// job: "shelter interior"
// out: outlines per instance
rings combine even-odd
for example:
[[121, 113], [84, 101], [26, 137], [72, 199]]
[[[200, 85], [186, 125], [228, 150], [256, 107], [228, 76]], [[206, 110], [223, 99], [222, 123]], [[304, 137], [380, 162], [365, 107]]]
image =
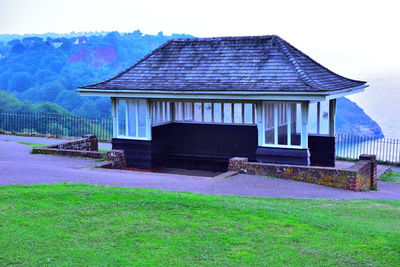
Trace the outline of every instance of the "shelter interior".
[[178, 167], [199, 169], [226, 170], [229, 158], [236, 157], [246, 157], [251, 161], [256, 161], [287, 164], [329, 166], [334, 166], [335, 145], [334, 134], [336, 99], [318, 102], [302, 101], [243, 101], [179, 99], [119, 98], [112, 97], [113, 117], [113, 149], [124, 149], [127, 160], [127, 166], [140, 169], [154, 169], [162, 167]]

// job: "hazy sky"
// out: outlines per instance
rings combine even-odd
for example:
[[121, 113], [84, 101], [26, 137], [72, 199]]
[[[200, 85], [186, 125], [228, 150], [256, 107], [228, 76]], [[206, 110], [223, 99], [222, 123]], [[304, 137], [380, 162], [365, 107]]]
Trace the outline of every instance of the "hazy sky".
[[313, 58], [335, 71], [359, 79], [371, 74], [382, 73], [400, 73], [400, 4], [395, 1], [358, 1], [347, 0], [323, 1], [285, 1], [281, 0], [267, 1], [255, 1], [251, 0], [235, 1], [201, 0], [191, 1], [167, 0], [163, 1], [145, 0], [137, 1], [109, 0], [0, 0], [0, 33], [38, 33], [55, 32], [60, 33], [88, 31], [110, 31], [131, 32], [139, 28], [143, 33], [155, 34], [162, 30], [165, 34], [176, 33], [188, 33], [199, 37], [245, 35], [260, 35], [277, 34]]

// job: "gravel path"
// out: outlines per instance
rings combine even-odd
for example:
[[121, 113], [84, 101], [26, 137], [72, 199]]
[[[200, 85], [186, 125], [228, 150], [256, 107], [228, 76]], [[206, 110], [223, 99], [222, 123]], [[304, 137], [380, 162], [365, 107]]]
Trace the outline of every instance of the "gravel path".
[[107, 186], [114, 186], [157, 189], [198, 193], [234, 195], [268, 197], [328, 198], [337, 199], [365, 198], [378, 199], [393, 199], [400, 200], [400, 185], [388, 182], [379, 181], [378, 191], [362, 192], [355, 192], [317, 185], [288, 180], [246, 175], [236, 175], [229, 178], [222, 179], [171, 174], [116, 170], [110, 170], [95, 168], [96, 162], [91, 159], [74, 158], [50, 155], [30, 154], [31, 147], [17, 143], [0, 141], [0, 185], [21, 184], [50, 184], [66, 182], [75, 183], [82, 183]]

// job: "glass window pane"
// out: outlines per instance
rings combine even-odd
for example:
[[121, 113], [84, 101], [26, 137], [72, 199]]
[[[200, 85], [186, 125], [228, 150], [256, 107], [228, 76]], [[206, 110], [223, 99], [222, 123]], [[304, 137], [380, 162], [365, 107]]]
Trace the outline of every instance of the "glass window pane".
[[126, 134], [126, 100], [120, 99], [119, 99], [117, 103], [118, 105], [118, 135], [123, 136], [127, 135]]
[[160, 124], [161, 123], [163, 122], [162, 115], [163, 117], [162, 102], [158, 101], [157, 101], [157, 120]]
[[182, 121], [183, 119], [183, 103], [181, 102], [175, 102], [175, 120], [178, 121]]
[[187, 102], [189, 103], [184, 103], [185, 109], [184, 120], [187, 121], [193, 121], [193, 103], [191, 102]]
[[242, 107], [242, 103], [235, 103], [234, 106], [234, 111], [233, 109], [234, 115], [234, 123], [243, 123], [242, 114], [243, 116], [242, 112], [243, 113]]
[[232, 120], [232, 104], [230, 103], [223, 103], [223, 109], [224, 117], [223, 122], [226, 123], [233, 123]]
[[214, 122], [219, 123], [223, 122], [221, 121], [222, 115], [221, 108], [222, 104], [220, 103], [214, 103]]
[[317, 132], [317, 104], [315, 103], [310, 103], [309, 106], [308, 123], [308, 132], [312, 134], [316, 134]]
[[160, 122], [165, 122], [165, 103], [166, 102], [162, 101], [160, 103]]
[[322, 101], [320, 105], [320, 134], [329, 134], [329, 101]]
[[171, 121], [171, 113], [170, 108], [171, 102], [166, 102], [166, 121]]
[[288, 144], [287, 135], [288, 131], [287, 112], [287, 108], [288, 104], [286, 103], [279, 103], [278, 106], [278, 115], [279, 119], [278, 130], [278, 144], [281, 145], [286, 145]]
[[265, 119], [264, 117], [265, 123], [265, 144], [274, 144], [274, 104], [272, 103], [264, 103]]
[[291, 145], [300, 145], [301, 139], [300, 133], [301, 125], [299, 125], [299, 122], [301, 122], [301, 117], [298, 115], [301, 114], [300, 104], [292, 103], [291, 106]]
[[129, 100], [128, 103], [128, 135], [134, 137], [138, 136], [137, 135], [136, 128], [136, 113], [137, 109], [136, 104], [137, 106], [137, 101], [135, 100]]
[[158, 124], [160, 122], [159, 117], [159, 102], [155, 101], [154, 103], [154, 107], [153, 116], [155, 124]]
[[147, 114], [146, 105], [146, 100], [138, 100], [138, 137], [146, 137], [146, 118]]
[[244, 119], [245, 119], [244, 123], [248, 124], [252, 124], [253, 122], [253, 104], [245, 103], [244, 106], [244, 116], [245, 114]]
[[204, 103], [204, 122], [210, 122], [212, 121], [211, 114], [211, 103]]
[[202, 104], [200, 103], [194, 103], [194, 121], [198, 122], [202, 122], [203, 121], [202, 116]]

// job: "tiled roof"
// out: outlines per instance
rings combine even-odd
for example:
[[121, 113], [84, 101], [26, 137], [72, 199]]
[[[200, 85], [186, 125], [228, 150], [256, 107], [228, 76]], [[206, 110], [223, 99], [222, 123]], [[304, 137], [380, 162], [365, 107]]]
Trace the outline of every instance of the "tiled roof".
[[271, 36], [239, 37], [202, 38], [182, 39], [173, 39], [164, 44], [127, 69], [111, 79], [96, 84], [79, 87], [84, 89], [121, 90], [193, 91], [240, 91], [269, 92], [273, 91], [284, 92], [325, 92], [353, 88], [364, 84], [367, 82], [352, 80], [336, 74], [321, 65], [279, 37], [271, 34]]

